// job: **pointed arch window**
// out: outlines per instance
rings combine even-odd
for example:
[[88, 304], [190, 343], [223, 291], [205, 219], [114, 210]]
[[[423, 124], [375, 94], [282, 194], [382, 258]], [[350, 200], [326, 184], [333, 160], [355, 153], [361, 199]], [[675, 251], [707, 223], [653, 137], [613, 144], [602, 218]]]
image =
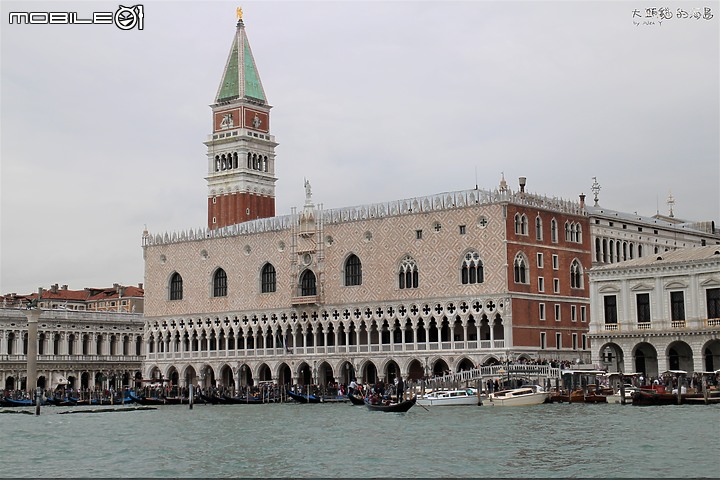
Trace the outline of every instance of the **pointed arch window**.
[[179, 273], [175, 272], [171, 277], [170, 284], [170, 300], [181, 300], [183, 297], [183, 281], [182, 277]]
[[399, 288], [402, 289], [418, 288], [419, 278], [418, 268], [414, 259], [408, 255], [404, 257], [400, 264], [398, 277], [399, 281]]
[[536, 240], [540, 241], [543, 239], [542, 230], [542, 220], [540, 216], [538, 215], [535, 220], [535, 226]]
[[515, 219], [515, 233], [521, 235], [528, 235], [528, 222], [526, 214], [515, 214], [514, 221]]
[[571, 288], [576, 288], [578, 289], [583, 288], [583, 271], [582, 266], [578, 260], [574, 259], [571, 265], [570, 270], [570, 280]]
[[528, 263], [526, 258], [522, 253], [518, 253], [515, 258], [514, 263], [514, 279], [515, 283], [525, 284], [529, 283], [528, 267]]
[[347, 259], [345, 263], [345, 286], [357, 286], [362, 284], [362, 265], [360, 260], [355, 254], [351, 254]]
[[276, 291], [276, 271], [273, 265], [269, 263], [266, 263], [261, 272], [261, 293], [272, 293]]
[[551, 242], [553, 243], [557, 243], [558, 241], [558, 229], [557, 222], [554, 218], [551, 221]]
[[226, 273], [223, 268], [218, 268], [215, 273], [213, 277], [213, 297], [223, 297], [227, 296], [227, 277]]
[[462, 284], [478, 284], [484, 282], [484, 271], [483, 264], [477, 251], [469, 252], [465, 255], [461, 269], [461, 280]]
[[301, 279], [301, 296], [313, 296], [317, 294], [316, 285], [316, 279], [315, 275], [313, 271], [308, 269], [303, 272]]

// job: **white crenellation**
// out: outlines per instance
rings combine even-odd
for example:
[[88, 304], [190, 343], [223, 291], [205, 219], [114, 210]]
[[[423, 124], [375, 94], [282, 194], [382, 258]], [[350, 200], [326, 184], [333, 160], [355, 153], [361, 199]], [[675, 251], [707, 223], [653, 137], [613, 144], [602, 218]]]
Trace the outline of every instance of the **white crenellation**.
[[[488, 205], [498, 203], [514, 203], [563, 213], [587, 216], [586, 212], [577, 202], [525, 193], [495, 190], [491, 191], [473, 189], [380, 203], [326, 210], [322, 212], [324, 224], [334, 224], [393, 216], [408, 215], [426, 212], [434, 212], [471, 207], [475, 205]], [[294, 222], [298, 222], [298, 215], [285, 215], [259, 219], [215, 229], [200, 228], [193, 234], [180, 234], [176, 232], [143, 236], [143, 246], [179, 243], [210, 238], [232, 237], [263, 232], [289, 230]]]

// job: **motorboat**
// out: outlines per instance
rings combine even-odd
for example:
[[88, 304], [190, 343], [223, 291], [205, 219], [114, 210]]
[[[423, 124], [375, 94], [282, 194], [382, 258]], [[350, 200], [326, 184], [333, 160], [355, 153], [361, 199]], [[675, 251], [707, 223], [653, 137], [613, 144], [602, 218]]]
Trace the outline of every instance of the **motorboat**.
[[[625, 403], [628, 404], [632, 404], [633, 394], [634, 392], [640, 390], [634, 386], [630, 384], [624, 384]], [[607, 403], [612, 404], [619, 404], [623, 403], [622, 400], [621, 392], [619, 389], [614, 393], [607, 396]]]
[[478, 396], [478, 389], [470, 388], [460, 389], [438, 390], [425, 394], [418, 398], [417, 404], [424, 406], [446, 406], [469, 405], [482, 405], [482, 400], [486, 398], [485, 396]]
[[528, 385], [520, 388], [504, 390], [494, 392], [489, 395], [487, 404], [501, 406], [522, 406], [542, 404], [549, 398], [551, 392], [546, 392], [541, 386], [535, 385]]

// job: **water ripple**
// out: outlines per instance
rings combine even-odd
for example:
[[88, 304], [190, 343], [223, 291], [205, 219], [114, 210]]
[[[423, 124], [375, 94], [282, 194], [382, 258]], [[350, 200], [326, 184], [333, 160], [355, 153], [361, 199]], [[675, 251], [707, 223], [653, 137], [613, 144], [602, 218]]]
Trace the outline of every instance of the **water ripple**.
[[1, 415], [0, 424], [4, 439], [0, 463], [3, 477], [206, 477], [426, 477], [691, 477], [715, 475], [720, 406], [688, 406], [642, 407], [611, 405], [547, 405], [514, 408], [484, 407], [435, 408], [428, 412], [417, 407], [405, 414], [386, 414], [348, 405], [196, 405], [192, 411], [185, 406], [160, 406], [157, 410], [85, 415], [57, 415], [57, 410], [46, 408], [41, 416]]

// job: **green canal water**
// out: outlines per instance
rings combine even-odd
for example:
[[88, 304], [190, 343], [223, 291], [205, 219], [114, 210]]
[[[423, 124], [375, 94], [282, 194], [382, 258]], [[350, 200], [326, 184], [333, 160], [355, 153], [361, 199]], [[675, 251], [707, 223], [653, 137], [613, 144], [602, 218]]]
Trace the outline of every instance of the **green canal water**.
[[374, 412], [347, 404], [273, 404], [265, 405], [221, 405], [165, 406], [152, 410], [62, 415], [68, 408], [44, 407], [40, 415], [0, 414], [0, 477], [206, 477], [366, 477], [481, 477], [486, 478], [509, 477], [645, 477], [719, 477], [720, 405], [644, 407], [613, 405], [548, 404], [528, 407], [437, 407], [428, 411], [417, 405], [406, 414]]

